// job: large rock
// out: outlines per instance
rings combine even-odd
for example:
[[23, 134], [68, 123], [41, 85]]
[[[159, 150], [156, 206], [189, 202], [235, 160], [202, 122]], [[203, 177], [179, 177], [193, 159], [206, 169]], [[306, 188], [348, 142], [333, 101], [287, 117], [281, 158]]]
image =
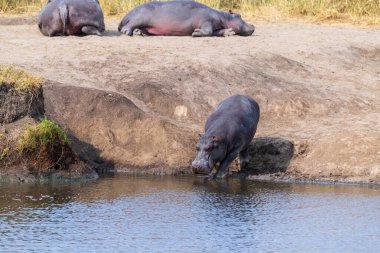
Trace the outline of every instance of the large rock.
[[290, 141], [282, 138], [270, 137], [262, 137], [258, 138], [255, 138], [249, 147], [249, 152], [251, 159], [247, 166], [252, 172], [260, 174], [265, 173], [284, 172], [289, 166], [290, 162], [293, 157], [294, 151], [294, 144]]
[[195, 131], [185, 125], [180, 125], [164, 118], [155, 117], [141, 109], [129, 99], [117, 93], [85, 88], [62, 85], [54, 83], [44, 87], [46, 115], [66, 128], [72, 137], [71, 145], [75, 152], [99, 170], [112, 170], [116, 168], [119, 171], [139, 173], [167, 174], [190, 173], [191, 160], [195, 154], [194, 147], [198, 137]]

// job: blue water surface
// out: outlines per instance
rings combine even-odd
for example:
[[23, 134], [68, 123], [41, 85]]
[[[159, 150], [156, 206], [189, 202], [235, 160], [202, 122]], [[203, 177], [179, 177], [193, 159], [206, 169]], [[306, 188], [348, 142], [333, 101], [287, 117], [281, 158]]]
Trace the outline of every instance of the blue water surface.
[[366, 186], [269, 183], [231, 179], [227, 181], [209, 181], [196, 177], [165, 177], [116, 176], [99, 179], [96, 183], [83, 184], [7, 185], [0, 185], [0, 252], [368, 252], [380, 252], [380, 187]]

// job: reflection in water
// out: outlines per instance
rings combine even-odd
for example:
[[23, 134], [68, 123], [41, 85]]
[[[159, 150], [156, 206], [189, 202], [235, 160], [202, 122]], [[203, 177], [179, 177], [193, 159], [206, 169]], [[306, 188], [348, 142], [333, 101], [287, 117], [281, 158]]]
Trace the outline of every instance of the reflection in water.
[[90, 251], [113, 252], [144, 252], [159, 251], [202, 252], [229, 251], [250, 252], [254, 251], [277, 252], [344, 252], [351, 251], [376, 252], [380, 247], [380, 188], [334, 185], [290, 184], [281, 184], [256, 182], [234, 179], [226, 181], [207, 181], [198, 177], [143, 177], [117, 176], [113, 178], [103, 178], [92, 184], [54, 185], [0, 185], [0, 252], [24, 251], [29, 252], [67, 251], [84, 252]]

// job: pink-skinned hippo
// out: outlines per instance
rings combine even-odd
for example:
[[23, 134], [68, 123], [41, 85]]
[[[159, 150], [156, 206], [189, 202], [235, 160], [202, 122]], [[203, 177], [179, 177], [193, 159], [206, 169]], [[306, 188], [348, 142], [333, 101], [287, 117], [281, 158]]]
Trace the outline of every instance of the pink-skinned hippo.
[[105, 29], [104, 16], [100, 6], [98, 0], [49, 0], [40, 13], [38, 19], [38, 26], [42, 34], [46, 36], [78, 35], [97, 35], [101, 36]]
[[[227, 98], [221, 102], [213, 113], [208, 118], [205, 125], [205, 132], [196, 145], [197, 155], [192, 164], [193, 172], [203, 174], [208, 174], [209, 178], [220, 177], [227, 177], [229, 166], [238, 155], [242, 165], [249, 161], [248, 146], [251, 142], [255, 134], [260, 115], [260, 111], [259, 106], [256, 101], [249, 97], [241, 95], [235, 95]], [[219, 163], [219, 167], [215, 174], [211, 172], [217, 166]]]
[[128, 13], [122, 20], [118, 28], [119, 32], [126, 34], [130, 36], [139, 35], [183, 36], [203, 37], [208, 36], [229, 36], [234, 35], [251, 36], [255, 29], [254, 25], [244, 21], [239, 14], [233, 13], [232, 11], [226, 12], [215, 10], [203, 4], [193, 1], [170, 1], [168, 2], [147, 2], [137, 7]]

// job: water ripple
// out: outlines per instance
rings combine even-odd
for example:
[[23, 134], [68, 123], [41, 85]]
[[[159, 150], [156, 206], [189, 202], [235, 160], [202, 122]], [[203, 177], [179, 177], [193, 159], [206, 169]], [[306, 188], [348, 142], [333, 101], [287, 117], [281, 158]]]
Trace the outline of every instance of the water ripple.
[[86, 185], [26, 185], [20, 186], [0, 185], [0, 252], [195, 252], [360, 252], [377, 252], [380, 248], [380, 211], [380, 190], [375, 188], [351, 186], [275, 184], [230, 180], [226, 182], [206, 182], [194, 177], [121, 177], [100, 179], [97, 183]]

